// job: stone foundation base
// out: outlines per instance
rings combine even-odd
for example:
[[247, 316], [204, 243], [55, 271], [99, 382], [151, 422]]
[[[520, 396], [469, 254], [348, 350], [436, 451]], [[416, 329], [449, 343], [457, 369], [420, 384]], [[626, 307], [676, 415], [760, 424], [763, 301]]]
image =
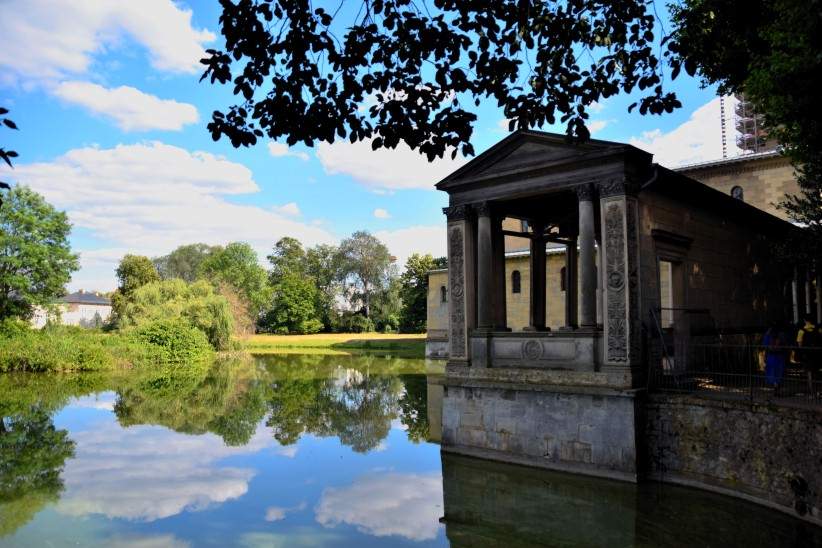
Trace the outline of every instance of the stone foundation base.
[[447, 359], [448, 357], [449, 349], [448, 340], [426, 339], [425, 346], [425, 357], [431, 359]]
[[637, 418], [635, 392], [586, 387], [576, 391], [571, 387], [531, 386], [481, 385], [459, 384], [447, 378], [444, 392], [442, 444], [443, 450], [496, 460], [611, 478], [635, 482], [637, 477]]

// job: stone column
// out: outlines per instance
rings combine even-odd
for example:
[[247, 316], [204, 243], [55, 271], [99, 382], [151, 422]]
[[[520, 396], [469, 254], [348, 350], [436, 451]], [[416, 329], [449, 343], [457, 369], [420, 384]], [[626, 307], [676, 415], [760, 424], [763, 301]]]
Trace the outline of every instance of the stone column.
[[505, 253], [505, 242], [504, 235], [502, 231], [502, 216], [495, 216], [492, 221], [493, 273], [494, 297], [493, 301], [494, 315], [494, 326], [495, 330], [507, 330], [506, 280]]
[[[613, 368], [630, 368], [640, 364], [641, 334], [639, 266], [638, 211], [636, 199], [629, 195], [630, 188], [623, 179], [618, 178], [599, 185], [602, 226], [602, 257], [604, 288], [603, 316], [605, 345], [604, 352], [604, 364]], [[628, 385], [633, 383], [632, 376], [626, 372], [623, 378]]]
[[565, 277], [565, 286], [566, 290], [565, 299], [565, 327], [568, 329], [573, 329], [577, 327], [578, 311], [578, 287], [577, 280], [578, 276], [577, 251], [577, 238], [575, 235], [566, 246]]
[[816, 307], [817, 325], [822, 322], [822, 275], [817, 274], [816, 279]]
[[579, 262], [580, 270], [579, 274], [581, 287], [580, 296], [581, 309], [580, 314], [580, 325], [584, 328], [592, 328], [596, 326], [596, 273], [594, 244], [595, 238], [595, 222], [593, 201], [594, 195], [594, 186], [589, 184], [577, 187], [579, 214]]
[[488, 203], [482, 203], [474, 206], [477, 217], [477, 328], [487, 330], [492, 330], [494, 325], [493, 298], [494, 291], [493, 274], [493, 261], [492, 222]]
[[798, 269], [794, 266], [793, 277], [791, 282], [792, 304], [792, 318], [794, 324], [798, 324], [800, 319], [798, 287]]
[[809, 315], [811, 314], [812, 308], [813, 293], [812, 292], [812, 275], [810, 269], [807, 269], [805, 277], [805, 313]]
[[469, 365], [471, 360], [468, 334], [476, 325], [476, 275], [475, 268], [476, 230], [471, 209], [467, 206], [458, 205], [442, 209], [447, 216], [448, 274], [448, 313], [449, 363], [460, 365]]
[[531, 331], [546, 331], [546, 264], [545, 241], [542, 236], [545, 228], [541, 221], [533, 221], [532, 225], [533, 231], [533, 236], [530, 242], [529, 272], [530, 276], [530, 293], [529, 324], [524, 330]]

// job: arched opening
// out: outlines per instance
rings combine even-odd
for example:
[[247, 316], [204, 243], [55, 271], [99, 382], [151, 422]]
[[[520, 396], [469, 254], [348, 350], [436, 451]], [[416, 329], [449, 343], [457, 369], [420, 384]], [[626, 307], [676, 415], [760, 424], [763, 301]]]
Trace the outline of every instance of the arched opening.
[[446, 303], [447, 301], [447, 290], [445, 286], [441, 286], [440, 289], [440, 302], [442, 303]]
[[741, 201], [744, 201], [744, 191], [742, 187], [738, 185], [737, 185], [733, 187], [732, 188], [730, 193], [732, 197]]
[[567, 280], [566, 278], [567, 274], [567, 270], [566, 267], [562, 267], [560, 271], [560, 288], [561, 292], [565, 292], [567, 288], [566, 284]]
[[520, 271], [516, 270], [512, 272], [511, 279], [512, 293], [521, 293], [521, 276]]

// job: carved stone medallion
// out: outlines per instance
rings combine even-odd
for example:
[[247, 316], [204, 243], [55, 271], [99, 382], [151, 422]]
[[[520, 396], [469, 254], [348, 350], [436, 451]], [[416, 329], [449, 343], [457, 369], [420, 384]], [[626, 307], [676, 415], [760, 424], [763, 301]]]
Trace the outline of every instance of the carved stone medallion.
[[525, 359], [532, 360], [536, 360], [541, 358], [543, 349], [542, 345], [539, 341], [533, 340], [528, 340], [523, 343], [523, 355]]

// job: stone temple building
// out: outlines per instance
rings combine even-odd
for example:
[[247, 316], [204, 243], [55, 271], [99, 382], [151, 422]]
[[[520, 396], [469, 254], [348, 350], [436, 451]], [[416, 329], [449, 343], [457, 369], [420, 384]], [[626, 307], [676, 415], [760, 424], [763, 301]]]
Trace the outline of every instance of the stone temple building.
[[[646, 385], [650, 358], [649, 338], [666, 330], [674, 338], [687, 337], [693, 325], [708, 316], [715, 327], [749, 329], [789, 320], [819, 304], [818, 287], [771, 257], [769, 242], [798, 229], [769, 210], [768, 177], [782, 176], [765, 168], [777, 160], [767, 155], [719, 165], [711, 164], [675, 171], [653, 164], [652, 155], [627, 144], [595, 140], [579, 145], [568, 144], [564, 135], [518, 130], [438, 183], [436, 188], [448, 194], [447, 220], [448, 270], [432, 272], [429, 279], [428, 355], [447, 357], [441, 438], [443, 451], [635, 481], [641, 467], [637, 425], [642, 411], [638, 396]], [[669, 367], [678, 368], [685, 356], [676, 356]], [[702, 311], [700, 318], [682, 311]]]

